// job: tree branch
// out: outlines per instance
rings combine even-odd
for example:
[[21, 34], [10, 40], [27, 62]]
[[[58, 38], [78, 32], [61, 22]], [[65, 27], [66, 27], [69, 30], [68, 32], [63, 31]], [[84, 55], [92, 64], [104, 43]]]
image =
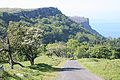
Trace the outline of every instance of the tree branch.
[[0, 52], [4, 51], [3, 47], [1, 50], [0, 48]]
[[17, 64], [21, 66], [22, 67], [26, 67], [21, 64], [16, 62], [13, 63], [16, 64]]

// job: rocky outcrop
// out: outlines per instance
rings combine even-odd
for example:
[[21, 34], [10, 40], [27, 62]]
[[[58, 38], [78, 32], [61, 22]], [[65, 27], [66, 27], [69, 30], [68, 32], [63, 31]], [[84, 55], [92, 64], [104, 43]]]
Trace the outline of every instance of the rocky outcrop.
[[0, 12], [3, 12], [1, 14], [3, 15], [0, 15], [0, 19], [4, 20], [6, 23], [9, 23], [9, 21], [14, 21], [18, 22], [19, 21], [23, 18], [29, 19], [33, 18], [44, 17], [54, 16], [58, 14], [62, 14], [62, 12], [56, 8], [52, 7], [48, 7], [44, 8], [32, 9], [15, 9], [17, 8], [13, 9], [15, 8], [11, 9], [7, 9], [9, 8], [5, 9], [7, 8], [3, 9], [4, 10], [0, 9]]
[[89, 18], [80, 17], [76, 16], [72, 17], [69, 18], [77, 23], [82, 24], [84, 28], [91, 32], [91, 33], [96, 35], [100, 35], [96, 30], [92, 29], [90, 25], [89, 24]]
[[56, 8], [52, 7], [44, 7], [44, 8], [30, 9], [21, 9], [17, 8], [19, 9], [13, 8], [6, 8], [0, 9], [0, 12], [3, 12], [3, 16], [6, 15], [4, 16], [8, 15], [21, 16], [23, 16], [27, 18], [35, 18], [40, 16], [44, 17], [55, 16], [57, 14], [62, 14], [61, 11]]

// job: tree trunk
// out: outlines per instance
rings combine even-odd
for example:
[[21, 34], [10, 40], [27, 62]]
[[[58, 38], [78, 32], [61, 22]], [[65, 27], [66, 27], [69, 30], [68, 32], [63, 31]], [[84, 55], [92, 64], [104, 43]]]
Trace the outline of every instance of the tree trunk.
[[34, 65], [34, 59], [31, 59], [30, 61], [31, 65]]
[[10, 67], [12, 70], [14, 67], [13, 68], [14, 62], [12, 58], [11, 48], [8, 36], [6, 37], [6, 41], [8, 48], [7, 52], [8, 50], [8, 55]]
[[13, 65], [13, 61], [10, 60], [9, 63], [10, 65], [10, 69], [14, 69]]
[[29, 46], [30, 54], [28, 54], [28, 55], [31, 65], [34, 65], [34, 60], [35, 58], [32, 50], [32, 46]]
[[[14, 69], [14, 66], [16, 64], [20, 65], [21, 67], [25, 67], [21, 64], [16, 62], [15, 63], [12, 57], [11, 45], [10, 44], [8, 36], [6, 38], [7, 49], [4, 49], [4, 47], [2, 49], [0, 49], [0, 52], [4, 51], [7, 52], [8, 55], [9, 63], [11, 69]], [[4, 45], [3, 45], [4, 46]]]
[[8, 52], [9, 60], [10, 68], [13, 69], [14, 69], [13, 64], [14, 66], [14, 60], [13, 62], [12, 56], [10, 52]]

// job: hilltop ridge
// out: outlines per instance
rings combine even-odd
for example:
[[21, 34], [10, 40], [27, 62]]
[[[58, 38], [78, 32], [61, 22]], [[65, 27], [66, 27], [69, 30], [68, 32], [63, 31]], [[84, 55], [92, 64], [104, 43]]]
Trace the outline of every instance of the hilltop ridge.
[[1, 31], [0, 29], [0, 34], [2, 34], [6, 33], [7, 29], [9, 26], [10, 22], [14, 22], [14, 24], [21, 24], [27, 26], [37, 26], [43, 29], [44, 32], [46, 33], [44, 37], [44, 42], [47, 43], [59, 41], [67, 41], [67, 40], [72, 38], [77, 39], [82, 42], [86, 41], [89, 42], [93, 42], [97, 39], [101, 39], [102, 36], [90, 27], [88, 18], [77, 18], [79, 19], [74, 18], [70, 18], [62, 13], [59, 9], [52, 7], [43, 7], [45, 8], [29, 9], [19, 9], [14, 8], [12, 9], [10, 8], [0, 9], [0, 21], [1, 27], [0, 25]]

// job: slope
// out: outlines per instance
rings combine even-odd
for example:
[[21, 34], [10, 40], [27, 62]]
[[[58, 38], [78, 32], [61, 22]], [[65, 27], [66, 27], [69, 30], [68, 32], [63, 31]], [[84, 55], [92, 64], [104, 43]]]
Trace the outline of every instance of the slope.
[[9, 28], [10, 23], [14, 22], [14, 25], [16, 26], [15, 24], [18, 24], [23, 26], [24, 23], [24, 26], [33, 26], [41, 28], [44, 32], [43, 42], [46, 43], [53, 43], [59, 41], [66, 41], [71, 38], [77, 39], [81, 42], [87, 41], [87, 42], [91, 41], [95, 41], [96, 39], [100, 39], [100, 37], [92, 33], [91, 32], [90, 30], [82, 26], [85, 25], [81, 23], [77, 23], [73, 21], [68, 17], [61, 12], [61, 11], [56, 8], [52, 7], [45, 7], [47, 8], [30, 9], [12, 9], [6, 8], [0, 9], [0, 29], [1, 27], [0, 34], [3, 35], [4, 35], [7, 30], [8, 26]]

